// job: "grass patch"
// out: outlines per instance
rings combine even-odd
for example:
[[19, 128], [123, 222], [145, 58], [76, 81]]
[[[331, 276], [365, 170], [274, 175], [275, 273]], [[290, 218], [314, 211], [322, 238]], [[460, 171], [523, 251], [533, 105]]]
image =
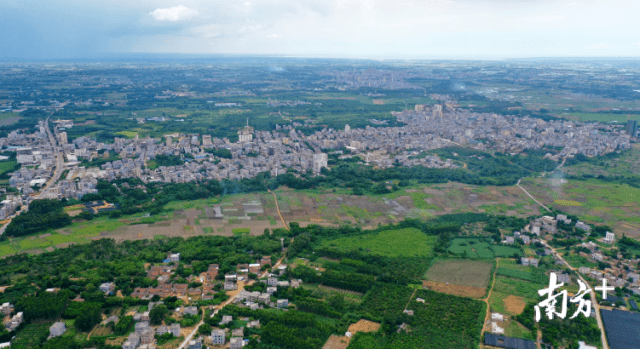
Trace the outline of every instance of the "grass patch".
[[537, 292], [540, 288], [541, 289], [548, 287], [548, 286], [540, 284], [536, 284], [532, 282], [523, 280], [516, 279], [500, 275], [497, 275], [495, 281], [494, 287], [493, 291], [513, 295], [535, 300], [540, 298]]
[[232, 232], [235, 236], [238, 236], [246, 234], [250, 234], [250, 228], [234, 228], [233, 227]]
[[403, 256], [407, 257], [414, 256], [429, 256], [432, 252], [432, 248], [436, 241], [436, 237], [427, 235], [415, 228], [407, 228], [403, 229], [388, 230], [376, 233], [347, 237], [324, 241], [320, 247], [347, 252], [354, 250], [359, 250], [368, 253], [378, 255], [393, 257]]

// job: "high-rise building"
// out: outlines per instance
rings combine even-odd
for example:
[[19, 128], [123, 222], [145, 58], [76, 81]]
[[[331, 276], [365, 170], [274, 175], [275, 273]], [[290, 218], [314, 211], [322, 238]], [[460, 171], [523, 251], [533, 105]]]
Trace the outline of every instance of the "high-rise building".
[[443, 117], [443, 105], [439, 104], [435, 104], [433, 110], [433, 117], [435, 118], [439, 118]]
[[349, 134], [351, 130], [351, 128], [347, 123], [344, 128], [344, 132], [345, 134]]
[[626, 126], [626, 132], [632, 137], [636, 137], [638, 134], [638, 121], [636, 120], [628, 120]]
[[59, 135], [59, 140], [61, 144], [67, 144], [68, 139], [67, 137], [67, 133], [65, 132], [60, 132]]
[[313, 170], [315, 173], [319, 173], [323, 167], [327, 167], [328, 165], [328, 155], [325, 153], [315, 153], [313, 157]]
[[166, 141], [166, 145], [167, 147], [171, 147], [172, 145], [172, 138], [171, 136], [167, 136], [165, 137]]

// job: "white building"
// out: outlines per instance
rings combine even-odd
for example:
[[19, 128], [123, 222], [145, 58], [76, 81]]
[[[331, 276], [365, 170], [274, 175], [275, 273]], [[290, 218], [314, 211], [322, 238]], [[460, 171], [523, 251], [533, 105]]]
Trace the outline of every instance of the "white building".
[[615, 241], [615, 234], [611, 232], [606, 232], [606, 235], [604, 239], [603, 240], [604, 243], [611, 244]]
[[179, 262], [180, 257], [180, 253], [174, 253], [176, 254], [171, 254], [169, 257], [170, 262]]

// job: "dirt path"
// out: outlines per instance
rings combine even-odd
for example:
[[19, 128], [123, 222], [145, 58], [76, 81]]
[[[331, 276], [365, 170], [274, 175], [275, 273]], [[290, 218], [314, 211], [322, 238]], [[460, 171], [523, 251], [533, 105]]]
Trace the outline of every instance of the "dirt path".
[[497, 271], [499, 267], [500, 258], [496, 258], [496, 267], [493, 274], [493, 278], [491, 286], [489, 291], [487, 297], [482, 300], [487, 304], [487, 308], [483, 325], [480, 338], [481, 344], [483, 341], [483, 337], [485, 330], [486, 324], [490, 317], [490, 308], [489, 299], [490, 299], [495, 282]]
[[406, 305], [405, 306], [404, 310], [406, 311], [408, 306], [410, 302], [413, 298], [417, 290], [418, 289], [414, 289], [414, 291], [411, 296]]
[[279, 208], [278, 202], [276, 194], [269, 189], [268, 191], [274, 196], [274, 198], [277, 210], [280, 218], [284, 226], [287, 230], [290, 230], [285, 221], [283, 217]]
[[551, 210], [546, 206], [539, 201], [534, 197], [523, 187], [520, 184], [521, 181], [524, 177], [520, 179], [519, 179], [516, 185], [519, 188], [527, 195], [532, 199], [539, 205], [545, 209], [549, 212], [551, 212]]

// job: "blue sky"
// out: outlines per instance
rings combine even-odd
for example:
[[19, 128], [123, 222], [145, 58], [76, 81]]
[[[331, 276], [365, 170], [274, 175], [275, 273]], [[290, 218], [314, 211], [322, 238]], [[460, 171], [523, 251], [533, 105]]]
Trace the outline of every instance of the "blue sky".
[[2, 0], [0, 4], [0, 60], [9, 58], [26, 59], [89, 58], [129, 53], [232, 54], [269, 54], [320, 57], [433, 59], [442, 58], [484, 59], [489, 58], [602, 56], [607, 57], [640, 57], [640, 39], [637, 15], [640, 11], [640, 1], [614, 0], [530, 0], [496, 1], [460, 0], [451, 1], [405, 0], [392, 1], [380, 0], [188, 0], [180, 1], [116, 0], [64, 1]]

